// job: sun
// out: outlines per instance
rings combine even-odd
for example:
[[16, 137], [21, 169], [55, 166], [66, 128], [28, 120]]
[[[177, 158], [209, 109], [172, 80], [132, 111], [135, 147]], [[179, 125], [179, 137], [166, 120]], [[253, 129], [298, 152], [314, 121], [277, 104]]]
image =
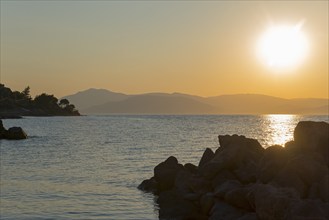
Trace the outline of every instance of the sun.
[[261, 37], [258, 43], [258, 49], [257, 47], [259, 57], [271, 68], [289, 68], [296, 67], [304, 60], [307, 55], [308, 51], [308, 42], [306, 37], [302, 30], [303, 22], [301, 22], [293, 26], [286, 25], [272, 26], [267, 29]]

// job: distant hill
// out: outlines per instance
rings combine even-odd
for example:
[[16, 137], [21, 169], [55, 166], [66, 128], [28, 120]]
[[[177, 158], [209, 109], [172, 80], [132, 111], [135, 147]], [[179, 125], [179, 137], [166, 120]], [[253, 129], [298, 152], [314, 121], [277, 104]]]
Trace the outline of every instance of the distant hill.
[[124, 95], [126, 94], [112, 92], [108, 90], [92, 88], [87, 90], [76, 93], [77, 94], [70, 95], [63, 97], [63, 99], [67, 98], [70, 102], [75, 103], [75, 106], [79, 109], [86, 109], [96, 105], [100, 105], [111, 101], [120, 101], [125, 99], [129, 97], [129, 95]]
[[311, 98], [301, 99], [288, 99], [256, 94], [246, 94], [224, 95], [212, 97], [203, 97], [177, 93], [167, 94], [169, 93], [153, 93], [134, 95], [128, 95], [121, 93], [117, 93], [102, 89], [89, 89], [69, 96], [63, 97], [74, 103], [80, 110], [83, 114], [329, 114], [329, 99], [315, 99]]
[[95, 113], [102, 114], [114, 113], [133, 114], [194, 114], [213, 113], [217, 113], [217, 108], [206, 103], [203, 103], [193, 99], [175, 95], [148, 94], [140, 95], [132, 96], [122, 101], [110, 102], [83, 110], [87, 113], [91, 114]]
[[214, 97], [206, 98], [208, 103], [217, 106], [221, 106], [221, 113], [240, 114], [240, 113], [249, 114], [310, 114], [328, 114], [329, 109], [328, 105], [329, 101], [328, 99], [314, 99], [310, 98], [306, 99], [286, 99], [275, 97], [263, 95], [255, 94], [239, 94], [235, 95], [225, 95]]

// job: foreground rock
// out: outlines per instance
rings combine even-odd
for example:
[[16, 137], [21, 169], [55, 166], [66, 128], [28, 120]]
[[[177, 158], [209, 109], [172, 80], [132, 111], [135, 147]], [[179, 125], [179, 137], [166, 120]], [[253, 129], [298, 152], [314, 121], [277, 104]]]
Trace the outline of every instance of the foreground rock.
[[197, 167], [191, 164], [181, 165], [176, 158], [172, 156], [154, 168], [154, 177], [142, 182], [138, 188], [144, 191], [150, 192], [158, 196], [157, 202], [159, 206], [159, 219], [241, 219], [271, 219], [329, 219], [328, 167], [329, 135], [329, 124], [324, 122], [299, 122], [294, 132], [294, 141], [288, 142], [284, 147], [276, 145], [265, 149], [256, 140], [237, 135], [229, 136], [219, 136], [220, 147], [214, 152], [207, 147]]
[[3, 126], [2, 120], [0, 120], [0, 139], [16, 140], [27, 139], [27, 135], [24, 130], [20, 127], [13, 127], [6, 130]]

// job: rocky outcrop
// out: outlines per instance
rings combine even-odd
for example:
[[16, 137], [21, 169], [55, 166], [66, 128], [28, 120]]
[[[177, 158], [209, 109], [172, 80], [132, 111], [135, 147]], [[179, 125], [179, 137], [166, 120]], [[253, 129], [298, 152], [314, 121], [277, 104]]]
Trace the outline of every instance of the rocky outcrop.
[[7, 130], [3, 127], [3, 124], [1, 119], [0, 122], [0, 139], [17, 140], [23, 139], [27, 139], [27, 135], [24, 130], [20, 127], [12, 127]]
[[329, 124], [324, 122], [309, 122], [299, 122], [294, 132], [294, 141], [288, 142], [284, 147], [277, 145], [264, 149], [256, 140], [237, 135], [227, 136], [219, 136], [220, 147], [214, 152], [207, 147], [197, 167], [191, 164], [180, 165], [178, 160], [172, 156], [154, 168], [154, 175], [151, 179], [143, 181], [138, 188], [144, 191], [151, 192], [158, 196], [159, 214], [159, 219], [231, 219], [249, 220], [264, 219], [329, 219], [328, 209], [329, 211], [328, 177]]

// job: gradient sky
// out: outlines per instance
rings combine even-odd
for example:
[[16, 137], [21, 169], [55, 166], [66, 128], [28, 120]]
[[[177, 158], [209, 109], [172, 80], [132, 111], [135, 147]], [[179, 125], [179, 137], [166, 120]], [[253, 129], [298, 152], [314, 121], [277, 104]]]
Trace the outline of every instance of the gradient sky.
[[[23, 90], [25, 86], [30, 85], [33, 95], [45, 92], [59, 97], [90, 88], [102, 88], [130, 94], [152, 92], [180, 92], [203, 96], [214, 96], [223, 94], [256, 93], [288, 98], [328, 98], [328, 1], [190, 1], [57, 1], [1, 1], [1, 82], [15, 90]], [[303, 30], [310, 43], [309, 53], [303, 63], [292, 70], [273, 70], [260, 61], [256, 54], [256, 45], [261, 34], [271, 25], [294, 25], [303, 20]]]

